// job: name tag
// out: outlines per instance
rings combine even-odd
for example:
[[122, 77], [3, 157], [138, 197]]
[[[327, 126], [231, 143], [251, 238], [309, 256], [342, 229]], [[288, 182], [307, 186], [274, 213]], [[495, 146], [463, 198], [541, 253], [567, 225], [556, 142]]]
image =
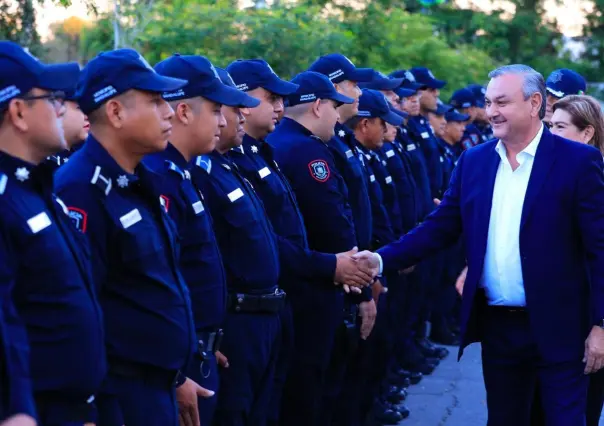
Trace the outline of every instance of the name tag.
[[229, 198], [231, 202], [233, 202], [237, 200], [242, 197], [243, 197], [244, 194], [241, 188], [237, 188], [237, 189], [228, 194], [228, 198]]
[[353, 154], [351, 150], [349, 150], [345, 152], [345, 154], [347, 158], [348, 159], [349, 159], [354, 156], [353, 155]]
[[271, 174], [271, 172], [269, 168], [268, 167], [264, 167], [258, 172], [261, 179], [263, 179], [267, 176]]
[[375, 182], [376, 178], [375, 179], [375, 175], [370, 175], [370, 182]]
[[429, 137], [429, 133], [427, 132], [423, 132], [422, 131], [421, 136], [424, 139], [428, 139]]
[[138, 209], [134, 209], [125, 215], [120, 218], [120, 221], [125, 230], [142, 220], [142, 217]]
[[46, 212], [42, 212], [26, 221], [32, 232], [35, 234], [50, 226], [52, 223]]
[[391, 176], [387, 176], [385, 179], [386, 184], [391, 184], [392, 182], [392, 178]]
[[204, 207], [201, 201], [198, 201], [194, 203], [192, 205], [195, 214], [198, 214], [204, 211]]
[[386, 152], [387, 159], [388, 158], [390, 158], [394, 156], [395, 154], [393, 150], [390, 150]]
[[407, 151], [412, 151], [416, 149], [416, 148], [415, 144], [409, 144], [407, 147]]

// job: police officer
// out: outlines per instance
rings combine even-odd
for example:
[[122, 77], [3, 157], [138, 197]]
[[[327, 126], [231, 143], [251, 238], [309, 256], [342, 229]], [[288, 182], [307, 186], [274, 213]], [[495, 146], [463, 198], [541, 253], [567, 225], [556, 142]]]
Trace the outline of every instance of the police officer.
[[463, 88], [455, 91], [450, 100], [450, 105], [457, 109], [460, 113], [468, 115], [469, 119], [465, 124], [465, 131], [461, 143], [462, 148], [465, 150], [469, 149], [483, 142], [483, 136], [481, 132], [474, 124], [475, 119], [477, 118], [478, 110], [476, 98], [474, 94], [467, 88]]
[[88, 135], [89, 127], [88, 117], [81, 111], [75, 95], [77, 83], [80, 75], [80, 69], [72, 64], [61, 64], [56, 67], [63, 67], [68, 72], [66, 86], [63, 90], [65, 94], [65, 113], [62, 120], [62, 126], [67, 149], [49, 157], [48, 161], [59, 166], [65, 163], [73, 152], [81, 147]]
[[[352, 214], [348, 201], [348, 191], [343, 179], [335, 167], [332, 156], [326, 144], [334, 135], [334, 128], [339, 116], [337, 108], [341, 103], [351, 104], [354, 100], [338, 93], [329, 79], [315, 72], [301, 73], [294, 81], [301, 86], [294, 94], [288, 97], [285, 117], [280, 125], [268, 138], [268, 142], [274, 147], [275, 157], [295, 192], [306, 226], [310, 248], [328, 253], [336, 253], [353, 248], [357, 245]], [[314, 303], [314, 314], [307, 319], [317, 335], [315, 341], [317, 345], [312, 358], [303, 366], [314, 379], [316, 392], [324, 394], [315, 403], [314, 418], [308, 418], [309, 424], [331, 424], [335, 402], [340, 392], [345, 366], [358, 338], [355, 318], [351, 318], [349, 324], [343, 323], [344, 298], [342, 292], [336, 289], [327, 281], [318, 286], [309, 303]], [[362, 302], [360, 309], [362, 315], [361, 336], [367, 338], [373, 326], [375, 307], [370, 296]], [[318, 406], [321, 402], [320, 415]]]
[[179, 398], [195, 392], [195, 385], [177, 373], [189, 363], [196, 344], [188, 289], [179, 271], [177, 248], [177, 230], [165, 211], [156, 182], [159, 177], [140, 162], [144, 155], [165, 150], [171, 132], [173, 111], [161, 96], [162, 92], [178, 90], [187, 82], [158, 75], [138, 52], [127, 48], [99, 54], [85, 66], [78, 87], [78, 99], [83, 112], [90, 117], [91, 133], [85, 143], [56, 173], [57, 189], [79, 230], [88, 237], [92, 251], [94, 279], [104, 311], [109, 367], [109, 373], [98, 399], [100, 425], [176, 425], [178, 421], [174, 386], [177, 381]]
[[569, 95], [584, 94], [587, 90], [585, 78], [575, 71], [565, 68], [553, 70], [546, 80], [547, 97], [546, 108], [546, 114], [543, 120], [545, 123], [549, 125], [553, 112], [553, 104], [558, 100]]
[[440, 80], [435, 77], [431, 70], [425, 67], [414, 67], [409, 70], [417, 84], [421, 84], [424, 88], [420, 89], [421, 116], [426, 117], [429, 110], [435, 110], [440, 94], [440, 90], [448, 83], [444, 80]]
[[[285, 292], [278, 287], [280, 270], [278, 242], [263, 205], [252, 183], [242, 175], [238, 166], [227, 156], [231, 149], [238, 149], [241, 145], [244, 134], [243, 126], [249, 107], [223, 107], [226, 124], [213, 152], [195, 159], [196, 166], [192, 170], [193, 183], [201, 189], [213, 218], [214, 228], [226, 271], [227, 293], [227, 313], [223, 324], [224, 336], [220, 351], [228, 360], [228, 368], [220, 369], [220, 389], [214, 421], [214, 425], [265, 425], [268, 419], [276, 360], [279, 352], [280, 314], [285, 305]], [[222, 81], [230, 81], [225, 74]]]
[[[53, 169], [43, 162], [49, 156], [66, 148], [60, 124], [64, 114], [63, 93], [56, 90], [65, 87], [77, 65], [47, 66], [40, 63], [17, 45], [9, 42], [0, 42], [0, 124], [0, 281], [2, 285], [2, 303], [3, 335], [9, 356], [1, 361], [8, 377], [8, 386], [1, 389], [3, 416], [17, 413], [34, 414], [29, 381], [31, 376], [38, 421], [43, 425], [56, 426], [81, 424], [95, 421], [93, 400], [106, 374], [106, 367], [101, 310], [97, 301], [91, 273], [90, 254], [83, 238], [71, 224], [63, 202], [53, 194]], [[20, 324], [25, 324], [27, 336]], [[31, 349], [28, 357], [28, 343]]]
[[475, 125], [482, 134], [482, 141], [484, 142], [493, 139], [493, 131], [486, 113], [485, 95], [486, 91], [485, 87], [479, 84], [471, 84], [466, 87], [474, 94], [475, 101], [476, 117], [474, 121]]
[[[466, 124], [467, 120], [469, 120], [469, 115], [460, 113], [459, 111], [454, 108], [450, 108], [445, 114], [445, 121], [446, 119], [445, 129], [440, 140], [446, 143], [447, 151], [451, 151], [453, 154], [454, 165], [456, 165], [463, 151], [461, 144], [462, 139], [465, 132]], [[450, 179], [450, 174], [448, 174], [445, 181], [447, 186]]]
[[[212, 219], [200, 191], [191, 180], [190, 164], [193, 158], [213, 151], [221, 131], [226, 125], [221, 107], [256, 107], [260, 102], [233, 88], [223, 84], [216, 69], [206, 57], [176, 54], [156, 65], [155, 69], [160, 75], [187, 80], [187, 85], [177, 91], [164, 93], [163, 97], [169, 102], [175, 112], [172, 135], [166, 151], [146, 157], [145, 161], [152, 169], [163, 176], [161, 191], [166, 210], [177, 226], [181, 241], [180, 269], [190, 291], [198, 346], [197, 351], [186, 375], [205, 389], [218, 391], [219, 382], [216, 353], [220, 359], [222, 367], [228, 368], [228, 360], [219, 353], [222, 336], [221, 324], [225, 317], [226, 299], [226, 278], [221, 256], [212, 226]], [[201, 395], [198, 399], [199, 412], [193, 412], [193, 424], [211, 425], [218, 397], [205, 398]]]
[[435, 136], [436, 136], [437, 140], [443, 137], [443, 134], [445, 130], [446, 124], [445, 114], [446, 114], [450, 107], [448, 107], [439, 100], [437, 104], [437, 108], [434, 110], [430, 110], [427, 117], [430, 125]]

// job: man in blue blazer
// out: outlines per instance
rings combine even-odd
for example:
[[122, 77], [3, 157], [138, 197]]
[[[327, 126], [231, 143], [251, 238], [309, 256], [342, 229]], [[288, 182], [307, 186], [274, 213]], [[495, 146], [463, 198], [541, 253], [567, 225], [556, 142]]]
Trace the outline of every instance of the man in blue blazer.
[[463, 295], [461, 318], [462, 340], [459, 358], [468, 344], [478, 341], [482, 342], [482, 358], [490, 426], [529, 426], [535, 385], [539, 382], [547, 426], [584, 426], [588, 374], [602, 368], [604, 361], [604, 176], [602, 156], [596, 149], [552, 135], [541, 121], [545, 112], [546, 89], [543, 77], [531, 68], [523, 65], [509, 65], [491, 72], [486, 97], [486, 107], [496, 140], [475, 147], [465, 152], [460, 159], [441, 204], [422, 224], [397, 241], [378, 250], [377, 254], [359, 253], [357, 257], [366, 257], [378, 270], [404, 269], [464, 238], [468, 268]]

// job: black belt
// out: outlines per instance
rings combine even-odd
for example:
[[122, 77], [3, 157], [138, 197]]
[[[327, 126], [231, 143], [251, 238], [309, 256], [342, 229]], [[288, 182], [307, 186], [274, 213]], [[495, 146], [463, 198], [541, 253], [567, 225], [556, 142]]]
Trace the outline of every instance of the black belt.
[[489, 305], [488, 304], [487, 309], [493, 312], [500, 313], [520, 314], [524, 314], [528, 313], [526, 307], [520, 306], [516, 306], [494, 305]]
[[119, 359], [109, 359], [109, 373], [118, 376], [136, 379], [144, 381], [147, 383], [156, 383], [162, 386], [171, 387], [175, 385], [179, 376], [179, 370], [169, 370], [154, 366], [141, 364]]
[[275, 292], [267, 294], [260, 294], [232, 293], [228, 295], [227, 306], [229, 310], [239, 313], [277, 313], [281, 311], [285, 305], [286, 293], [280, 289], [276, 289]]
[[214, 353], [220, 350], [222, 339], [224, 334], [222, 329], [218, 329], [214, 331], [197, 332], [198, 346], [198, 352], [202, 360], [207, 360], [209, 355]]

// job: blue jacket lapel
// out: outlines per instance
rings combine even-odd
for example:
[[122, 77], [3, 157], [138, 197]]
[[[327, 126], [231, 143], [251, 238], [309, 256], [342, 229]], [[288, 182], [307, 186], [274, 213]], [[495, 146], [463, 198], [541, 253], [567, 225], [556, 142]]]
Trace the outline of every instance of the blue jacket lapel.
[[536, 153], [524, 201], [520, 229], [522, 229], [528, 218], [535, 203], [536, 197], [546, 180], [555, 159], [555, 142], [554, 137], [548, 129], [545, 127]]

